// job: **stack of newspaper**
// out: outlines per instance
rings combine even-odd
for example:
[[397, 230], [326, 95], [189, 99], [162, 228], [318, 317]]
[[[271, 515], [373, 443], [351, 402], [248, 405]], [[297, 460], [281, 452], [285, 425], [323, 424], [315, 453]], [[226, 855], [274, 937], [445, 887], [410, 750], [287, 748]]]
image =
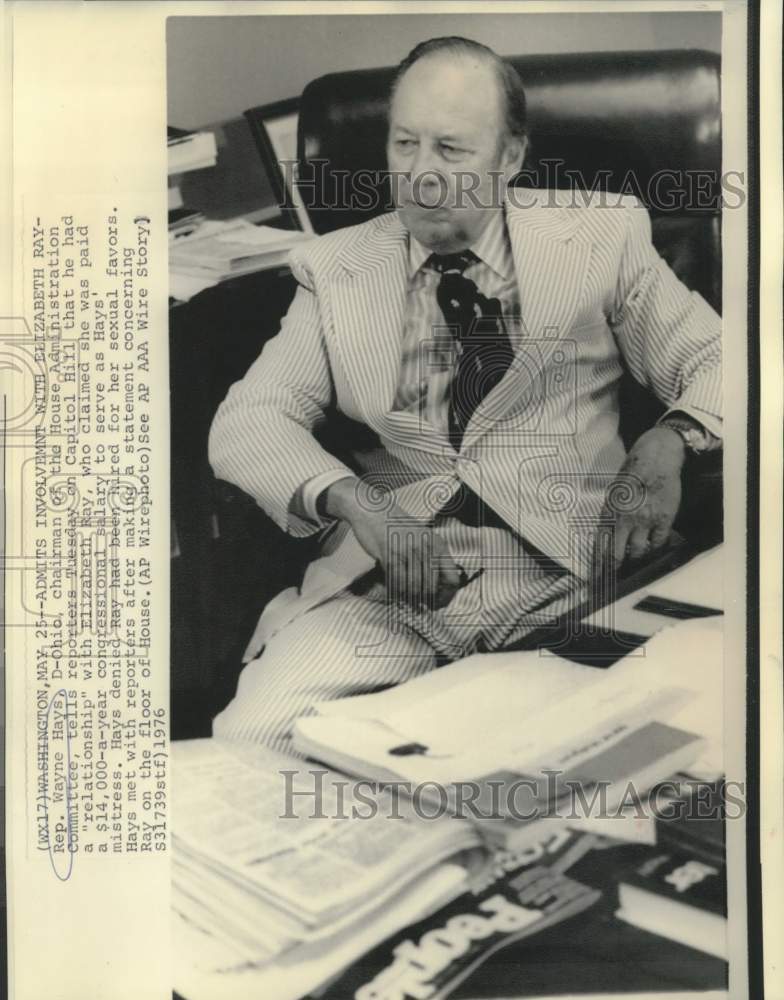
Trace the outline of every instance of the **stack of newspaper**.
[[445, 862], [479, 846], [478, 834], [470, 824], [447, 818], [424, 820], [389, 791], [367, 791], [333, 773], [251, 745], [199, 740], [174, 743], [174, 812], [172, 882], [177, 989], [184, 997], [219, 998], [224, 985], [236, 991], [244, 974], [256, 990], [267, 976], [275, 979], [277, 1000], [306, 994], [400, 928], [432, 911], [465, 890], [466, 871], [460, 864]]

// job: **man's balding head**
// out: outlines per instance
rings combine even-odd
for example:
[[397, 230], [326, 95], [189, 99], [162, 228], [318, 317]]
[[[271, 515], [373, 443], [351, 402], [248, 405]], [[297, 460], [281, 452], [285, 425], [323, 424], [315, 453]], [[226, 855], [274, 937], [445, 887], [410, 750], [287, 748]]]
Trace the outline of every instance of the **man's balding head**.
[[473, 40], [458, 36], [445, 36], [427, 40], [418, 44], [398, 65], [391, 85], [391, 95], [393, 99], [401, 79], [412, 66], [424, 59], [436, 57], [457, 63], [465, 59], [483, 63], [493, 70], [498, 87], [498, 98], [506, 135], [523, 140], [527, 140], [527, 104], [522, 80], [513, 66], [487, 46]]

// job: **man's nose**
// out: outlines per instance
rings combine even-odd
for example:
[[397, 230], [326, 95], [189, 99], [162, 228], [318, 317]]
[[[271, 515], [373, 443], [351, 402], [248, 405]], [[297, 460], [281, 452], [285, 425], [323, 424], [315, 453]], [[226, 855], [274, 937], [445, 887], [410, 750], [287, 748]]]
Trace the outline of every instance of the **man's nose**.
[[410, 177], [412, 193], [415, 200], [431, 206], [446, 201], [448, 190], [448, 185], [446, 179], [437, 166], [432, 152], [426, 149], [420, 149], [412, 166]]

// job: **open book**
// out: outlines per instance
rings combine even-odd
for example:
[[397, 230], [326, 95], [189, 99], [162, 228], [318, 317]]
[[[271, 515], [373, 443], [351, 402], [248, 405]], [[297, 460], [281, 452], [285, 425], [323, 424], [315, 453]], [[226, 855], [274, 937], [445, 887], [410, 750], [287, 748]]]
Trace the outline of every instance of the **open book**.
[[662, 671], [657, 659], [640, 653], [605, 671], [536, 652], [476, 655], [386, 691], [317, 705], [318, 715], [297, 720], [294, 743], [302, 751], [341, 770], [381, 781], [404, 781], [419, 796], [440, 797], [459, 815], [478, 820], [484, 835], [515, 847], [541, 837], [540, 821], [580, 818], [575, 812], [601, 788], [599, 803], [603, 810], [615, 810], [632, 788], [639, 795], [700, 757], [704, 741], [693, 731], [670, 723], [697, 694], [684, 671], [682, 684], [672, 670]]

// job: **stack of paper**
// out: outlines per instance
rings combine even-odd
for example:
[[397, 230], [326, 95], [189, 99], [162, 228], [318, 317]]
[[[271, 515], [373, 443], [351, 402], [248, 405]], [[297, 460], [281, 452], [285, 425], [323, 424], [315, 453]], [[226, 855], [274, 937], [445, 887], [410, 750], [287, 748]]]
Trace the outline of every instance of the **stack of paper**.
[[371, 914], [350, 927], [321, 940], [296, 944], [270, 961], [249, 962], [227, 967], [225, 947], [205, 929], [187, 921], [175, 910], [172, 931], [175, 989], [185, 1000], [236, 1000], [240, 997], [273, 997], [277, 1000], [297, 1000], [315, 991], [390, 936], [449, 902], [466, 889], [466, 872], [460, 865], [444, 863], [421, 877], [414, 888], [399, 892]]
[[516, 847], [541, 837], [541, 823], [574, 816], [575, 788], [579, 786], [590, 801], [592, 789], [603, 788], [603, 812], [617, 808], [631, 784], [640, 796], [658, 782], [687, 767], [701, 755], [705, 745], [699, 730], [679, 726], [681, 710], [698, 696], [682, 669], [663, 672], [656, 656], [627, 658], [629, 664], [602, 670], [531, 652], [473, 656], [388, 691], [317, 705], [319, 715], [297, 720], [294, 741], [300, 750], [345, 772], [379, 780], [403, 780], [413, 787], [446, 789], [449, 807], [465, 816], [465, 782], [481, 790], [472, 805], [483, 833], [494, 841]]
[[[342, 968], [334, 965], [333, 953], [372, 945], [390, 933], [390, 913], [400, 912], [405, 920], [413, 919], [461, 891], [466, 873], [457, 865], [442, 865], [445, 859], [478, 845], [479, 839], [470, 825], [449, 819], [425, 820], [396, 805], [388, 792], [358, 799], [352, 784], [332, 773], [248, 744], [230, 744], [211, 739], [173, 743], [175, 782], [172, 877], [176, 938], [183, 943], [178, 965], [186, 979], [195, 975], [216, 975], [244, 968], [264, 969], [275, 963], [319, 957], [330, 960], [324, 979]], [[375, 925], [380, 936], [368, 944], [358, 930]], [[310, 971], [317, 979], [326, 967], [320, 959]], [[397, 808], [400, 818], [389, 819]]]
[[170, 268], [172, 272], [216, 281], [283, 265], [292, 247], [313, 238], [299, 231], [289, 231], [267, 226], [256, 226], [241, 218], [225, 223], [213, 223], [208, 227], [202, 226], [192, 236], [180, 238], [170, 246]]
[[193, 170], [211, 167], [215, 165], [217, 160], [217, 148], [214, 134], [210, 131], [193, 132], [169, 127], [168, 132], [167, 144], [168, 160], [168, 175], [177, 174]]

